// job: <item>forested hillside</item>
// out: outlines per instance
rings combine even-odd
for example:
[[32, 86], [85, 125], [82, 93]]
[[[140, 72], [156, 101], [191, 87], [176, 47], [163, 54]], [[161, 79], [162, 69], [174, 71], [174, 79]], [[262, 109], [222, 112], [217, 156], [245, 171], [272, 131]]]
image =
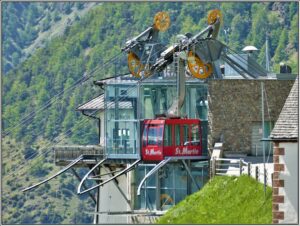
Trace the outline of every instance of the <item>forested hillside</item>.
[[24, 60], [33, 53], [36, 48], [41, 48], [49, 38], [62, 34], [66, 26], [70, 26], [74, 21], [79, 19], [91, 7], [96, 3], [70, 2], [60, 3], [47, 2], [43, 3], [17, 2], [13, 4], [4, 2], [2, 4], [2, 21], [5, 26], [2, 26], [3, 53], [3, 67], [2, 69], [4, 73], [8, 72], [11, 69], [16, 67]]
[[[20, 53], [18, 57], [14, 68], [2, 76], [2, 136], [6, 141], [2, 143], [4, 168], [3, 173], [3, 222], [11, 224], [26, 223], [52, 223], [51, 212], [48, 207], [40, 206], [41, 196], [30, 193], [24, 196], [20, 189], [42, 179], [58, 168], [53, 165], [50, 147], [58, 143], [97, 144], [97, 124], [75, 111], [76, 107], [100, 93], [101, 89], [93, 86], [92, 82], [97, 79], [127, 72], [126, 55], [121, 55], [117, 60], [103, 66], [105, 62], [121, 52], [121, 48], [129, 38], [138, 34], [152, 24], [154, 14], [159, 11], [168, 11], [171, 17], [171, 28], [160, 36], [166, 45], [170, 44], [177, 34], [189, 32], [195, 33], [206, 27], [207, 13], [210, 9], [220, 8], [223, 15], [223, 23], [220, 34], [220, 40], [227, 43], [230, 47], [239, 52], [247, 45], [255, 45], [259, 50], [257, 57], [259, 62], [264, 66], [266, 33], [269, 37], [270, 51], [273, 69], [278, 72], [279, 62], [285, 61], [292, 66], [294, 73], [298, 69], [298, 3], [294, 2], [278, 3], [267, 2], [261, 3], [217, 3], [195, 2], [191, 3], [179, 2], [156, 3], [139, 2], [137, 3], [106, 3], [93, 7], [88, 13], [74, 21], [72, 25], [66, 27], [61, 35], [44, 42], [44, 48], [38, 49], [22, 63], [18, 63], [21, 58], [21, 53], [28, 45], [24, 44], [33, 39], [19, 35], [31, 33], [25, 31], [25, 23], [29, 29], [35, 29], [35, 22], [39, 17], [47, 18], [47, 9], [44, 13], [33, 11], [38, 6], [23, 7], [23, 14], [13, 10], [2, 10], [4, 19], [8, 17], [7, 12], [12, 13], [19, 21], [16, 25], [7, 23], [2, 24], [3, 35], [12, 35], [8, 32], [18, 31], [17, 38], [12, 45], [4, 37], [3, 44], [9, 46], [3, 48], [3, 55], [8, 61], [12, 61], [14, 52]], [[75, 212], [74, 205], [79, 203], [79, 199], [75, 194], [75, 184], [74, 177], [69, 177], [65, 180], [57, 180], [39, 188], [45, 195], [59, 217], [54, 217], [55, 223], [90, 223], [91, 217], [76, 219], [71, 215]], [[57, 186], [65, 186], [65, 193], [70, 193], [59, 204], [55, 202]], [[62, 205], [72, 213], [62, 215], [54, 208], [61, 208], [55, 205]], [[86, 197], [85, 202], [90, 204], [79, 206], [93, 212], [92, 203]], [[5, 7], [17, 8], [13, 2], [7, 2]], [[56, 10], [58, 18], [67, 13]], [[55, 9], [57, 4], [63, 5], [70, 3], [51, 3]], [[31, 10], [33, 15], [29, 16], [26, 10]], [[28, 21], [31, 17], [35, 18], [32, 23]], [[15, 50], [11, 50], [12, 46], [18, 46]], [[225, 36], [224, 29], [230, 32]], [[41, 214], [48, 216], [42, 219]], [[45, 3], [29, 3], [40, 5]], [[32, 159], [39, 155], [40, 159]], [[22, 169], [24, 161], [27, 165]], [[31, 215], [26, 217], [22, 213]], [[23, 212], [18, 211], [22, 208]]]

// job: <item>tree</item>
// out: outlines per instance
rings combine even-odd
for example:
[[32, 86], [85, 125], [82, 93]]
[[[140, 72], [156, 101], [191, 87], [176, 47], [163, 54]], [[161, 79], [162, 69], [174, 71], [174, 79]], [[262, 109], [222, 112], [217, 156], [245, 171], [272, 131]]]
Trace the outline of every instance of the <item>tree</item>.
[[73, 4], [75, 4], [70, 2], [65, 2], [63, 8], [64, 13], [66, 14], [70, 14], [72, 10], [71, 11], [72, 5]]
[[50, 28], [51, 24], [50, 26], [51, 18], [49, 14], [47, 14], [47, 15], [44, 19], [42, 25], [42, 31], [46, 31]]
[[276, 49], [275, 54], [273, 58], [274, 62], [277, 63], [281, 62], [282, 61], [286, 61], [288, 57], [285, 50], [286, 50], [287, 43], [288, 37], [288, 33], [286, 29], [283, 29], [281, 32], [281, 33], [278, 45]]
[[23, 152], [25, 160], [33, 159], [36, 155], [38, 153], [37, 150], [36, 150], [30, 146], [29, 146], [25, 147], [25, 148]]
[[292, 21], [291, 22], [291, 27], [288, 35], [289, 43], [291, 46], [297, 50], [299, 45], [299, 33], [298, 16], [296, 13], [293, 17]]
[[12, 64], [15, 66], [17, 66], [19, 62], [20, 58], [20, 54], [16, 51], [14, 53], [13, 51], [12, 58]]
[[48, 172], [47, 169], [44, 165], [42, 160], [40, 159], [36, 159], [32, 165], [33, 165], [29, 170], [30, 174], [36, 177], [42, 177], [46, 176]]
[[252, 32], [250, 32], [248, 37], [249, 44], [253, 45], [260, 49], [263, 45], [265, 41], [265, 37], [266, 33], [262, 31], [267, 31], [268, 23], [267, 25], [266, 14], [266, 10], [263, 4], [255, 3], [252, 5], [251, 11], [252, 17]]
[[60, 20], [61, 20], [61, 16], [57, 10], [55, 10], [52, 15], [53, 15], [53, 21], [56, 22]]
[[84, 3], [82, 2], [76, 2], [75, 5], [78, 10], [82, 10], [84, 7]]

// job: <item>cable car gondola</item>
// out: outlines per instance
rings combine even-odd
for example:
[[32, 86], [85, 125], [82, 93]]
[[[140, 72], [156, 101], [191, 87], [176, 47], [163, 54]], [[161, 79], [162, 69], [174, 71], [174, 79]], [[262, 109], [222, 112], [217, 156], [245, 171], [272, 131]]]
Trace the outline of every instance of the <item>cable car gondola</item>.
[[201, 125], [201, 121], [198, 119], [172, 118], [158, 118], [154, 119], [146, 119], [143, 121], [142, 150], [142, 161], [161, 161], [165, 159], [165, 157], [177, 157], [198, 156], [202, 156], [202, 148]]

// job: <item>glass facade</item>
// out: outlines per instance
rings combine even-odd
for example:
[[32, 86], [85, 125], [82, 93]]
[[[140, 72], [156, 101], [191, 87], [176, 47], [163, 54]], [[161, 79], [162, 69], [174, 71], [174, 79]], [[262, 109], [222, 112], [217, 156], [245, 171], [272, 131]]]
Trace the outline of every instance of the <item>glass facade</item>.
[[[181, 162], [175, 163], [171, 163], [166, 165], [155, 174], [148, 178], [142, 186], [140, 196], [137, 197], [135, 204], [135, 209], [163, 210], [169, 209], [171, 207], [175, 205], [182, 200], [188, 195], [194, 192], [198, 191], [198, 185], [201, 189], [208, 180], [208, 161], [204, 162], [191, 162], [189, 166], [197, 185], [193, 183], [186, 170]], [[135, 172], [136, 174], [136, 185], [138, 185], [143, 178], [154, 166], [153, 164], [144, 164], [139, 166]]]
[[[142, 83], [138, 84], [137, 80], [124, 80], [118, 79], [106, 84], [105, 93], [105, 125], [106, 153], [109, 158], [140, 158], [140, 138], [143, 134], [140, 134], [141, 127], [140, 122], [143, 119], [153, 119], [156, 115], [165, 113], [177, 97], [176, 80], [168, 80], [158, 79], [146, 80]], [[207, 114], [208, 108], [207, 103], [207, 84], [202, 83], [198, 80], [186, 81], [186, 95], [184, 104], [181, 110], [182, 116], [186, 116], [189, 118], [200, 118], [202, 121], [202, 135], [203, 153], [207, 155]]]
[[139, 139], [137, 139], [139, 136], [139, 128], [140, 130], [139, 121], [137, 118], [137, 101], [138, 92], [137, 88], [135, 84], [126, 84], [128, 85], [118, 84], [116, 81], [116, 84], [108, 85], [105, 90], [105, 99], [104, 103], [105, 107], [105, 140], [106, 154], [111, 158], [139, 158]]
[[[151, 119], [155, 118], [157, 114], [164, 114], [177, 98], [176, 82], [175, 79], [148, 79], [139, 84], [137, 80], [131, 79], [124, 80], [120, 79], [116, 79], [107, 83], [105, 89], [105, 150], [108, 158], [127, 159], [140, 159], [140, 137], [148, 134], [141, 134], [142, 127], [140, 122], [144, 119]], [[141, 195], [135, 198], [135, 209], [161, 210], [165, 210], [178, 203], [188, 195], [196, 191], [204, 185], [208, 179], [208, 162], [187, 162], [190, 170], [197, 184], [194, 184], [181, 161], [174, 163], [168, 163], [156, 173], [148, 178], [143, 185], [141, 189]], [[197, 79], [186, 81], [186, 94], [184, 104], [181, 110], [182, 116], [186, 116], [189, 118], [201, 118], [202, 136], [203, 154], [207, 155], [207, 84], [202, 83]], [[148, 137], [148, 142], [159, 142], [166, 145], [173, 141], [171, 139], [172, 136], [170, 128], [166, 127], [166, 135], [164, 140], [158, 140], [157, 137], [161, 137], [162, 130], [150, 130]], [[145, 176], [155, 165], [153, 164], [140, 164], [135, 170], [135, 185], [138, 186], [140, 182]], [[183, 132], [188, 138], [188, 128], [183, 128]], [[178, 145], [181, 140], [174, 140]], [[180, 132], [179, 127], [175, 131]], [[137, 188], [133, 187], [135, 193]], [[191, 135], [193, 138], [193, 131]]]

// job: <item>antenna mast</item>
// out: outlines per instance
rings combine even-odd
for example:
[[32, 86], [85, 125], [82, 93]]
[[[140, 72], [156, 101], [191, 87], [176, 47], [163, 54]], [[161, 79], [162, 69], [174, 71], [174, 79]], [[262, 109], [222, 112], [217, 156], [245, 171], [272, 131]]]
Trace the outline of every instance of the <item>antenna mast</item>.
[[266, 50], [265, 54], [266, 58], [266, 68], [267, 72], [270, 72], [270, 68], [269, 55], [269, 48], [268, 44], [269, 46], [268, 34], [266, 34]]

